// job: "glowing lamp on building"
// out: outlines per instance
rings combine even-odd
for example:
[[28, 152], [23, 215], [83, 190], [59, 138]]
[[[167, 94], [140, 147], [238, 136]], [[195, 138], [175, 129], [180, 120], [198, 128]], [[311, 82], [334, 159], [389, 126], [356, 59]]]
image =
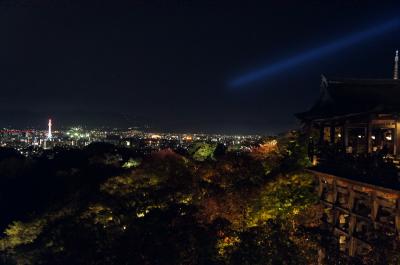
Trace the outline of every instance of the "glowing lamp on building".
[[184, 135], [183, 140], [188, 141], [192, 141], [193, 139], [193, 137], [189, 135], [186, 136], [185, 137]]
[[151, 139], [161, 139], [161, 135], [156, 134], [152, 134], [154, 135], [151, 135]]

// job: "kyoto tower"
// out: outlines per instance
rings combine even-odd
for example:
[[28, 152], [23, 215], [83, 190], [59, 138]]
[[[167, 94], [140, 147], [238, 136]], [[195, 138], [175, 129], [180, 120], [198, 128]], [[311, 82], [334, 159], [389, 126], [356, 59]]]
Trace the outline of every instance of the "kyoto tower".
[[53, 120], [49, 119], [48, 124], [48, 132], [47, 139], [49, 139], [49, 141], [52, 137], [52, 128], [51, 130], [52, 126], [52, 121]]

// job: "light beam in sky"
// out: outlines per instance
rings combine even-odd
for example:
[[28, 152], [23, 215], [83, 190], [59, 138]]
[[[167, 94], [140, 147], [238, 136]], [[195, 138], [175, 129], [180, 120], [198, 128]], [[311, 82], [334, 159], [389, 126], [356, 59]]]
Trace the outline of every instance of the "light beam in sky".
[[271, 76], [292, 67], [318, 58], [327, 54], [331, 53], [362, 41], [385, 33], [394, 30], [400, 26], [400, 18], [396, 18], [363, 31], [341, 38], [338, 40], [314, 49], [304, 51], [298, 55], [278, 61], [274, 63], [244, 74], [232, 80], [228, 84], [230, 88], [238, 88], [253, 82], [266, 79]]

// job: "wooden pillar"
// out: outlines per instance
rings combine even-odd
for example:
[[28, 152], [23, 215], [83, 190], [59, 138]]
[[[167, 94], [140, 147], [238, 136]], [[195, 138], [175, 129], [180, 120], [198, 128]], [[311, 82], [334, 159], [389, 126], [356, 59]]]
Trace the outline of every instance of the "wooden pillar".
[[348, 253], [350, 257], [352, 257], [356, 255], [357, 245], [357, 240], [353, 237], [351, 235], [349, 245], [349, 251]]
[[398, 132], [399, 128], [397, 120], [397, 117], [395, 120], [395, 126], [393, 138], [394, 138], [393, 141], [393, 155], [395, 156], [397, 155], [398, 145], [398, 137], [400, 134]]
[[347, 206], [349, 211], [351, 212], [353, 210], [354, 206], [354, 198], [355, 194], [353, 190], [352, 185], [349, 185], [348, 188], [348, 206]]
[[348, 233], [350, 237], [349, 248], [348, 252], [349, 256], [355, 256], [357, 248], [357, 241], [353, 236], [354, 231], [356, 224], [357, 221], [356, 216], [355, 216], [351, 214], [349, 224], [349, 233]]
[[395, 224], [396, 228], [397, 238], [400, 239], [400, 216], [398, 212], [395, 217]]
[[318, 253], [318, 257], [317, 264], [320, 265], [325, 265], [326, 263], [326, 252], [324, 248], [320, 247], [319, 246]]
[[395, 125], [394, 142], [394, 154], [397, 155], [399, 154], [400, 146], [400, 123], [397, 118], [395, 121]]
[[396, 203], [395, 220], [395, 226], [396, 230], [397, 238], [400, 239], [400, 198], [397, 198]]
[[379, 203], [378, 203], [376, 198], [376, 194], [377, 193], [373, 192], [371, 194], [371, 218], [374, 223], [376, 220], [377, 215], [379, 207]]
[[335, 177], [332, 182], [333, 188], [333, 196], [332, 201], [333, 205], [335, 205], [337, 201], [338, 194], [337, 187], [337, 182]]
[[349, 137], [347, 121], [345, 121], [343, 127], [343, 137], [344, 151], [347, 152], [347, 148], [349, 144]]
[[356, 216], [355, 216], [352, 214], [350, 214], [349, 226], [348, 231], [349, 235], [351, 236], [353, 235], [357, 220], [356, 221]]
[[322, 197], [324, 185], [323, 184], [321, 177], [318, 177], [319, 181], [318, 194], [319, 198], [321, 199]]
[[332, 123], [330, 126], [330, 143], [333, 143], [331, 144], [335, 143], [335, 127]]
[[367, 151], [368, 153], [372, 153], [372, 125], [370, 120], [368, 121], [367, 130]]
[[322, 123], [320, 123], [320, 136], [319, 143], [320, 145], [324, 144], [324, 124]]
[[336, 209], [333, 205], [332, 207], [332, 211], [333, 219], [332, 226], [335, 227], [338, 225], [339, 215], [340, 214], [338, 210], [336, 210]]

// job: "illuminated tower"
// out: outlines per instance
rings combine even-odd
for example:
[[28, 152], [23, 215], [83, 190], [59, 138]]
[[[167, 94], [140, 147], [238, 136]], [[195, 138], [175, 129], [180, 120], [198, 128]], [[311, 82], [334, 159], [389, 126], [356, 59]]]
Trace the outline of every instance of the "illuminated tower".
[[48, 132], [47, 139], [51, 139], [52, 137], [52, 128], [51, 130], [52, 126], [52, 121], [53, 120], [49, 119], [48, 124]]
[[394, 71], [393, 79], [397, 80], [398, 78], [398, 63], [399, 59], [398, 54], [398, 50], [396, 50], [395, 58]]

